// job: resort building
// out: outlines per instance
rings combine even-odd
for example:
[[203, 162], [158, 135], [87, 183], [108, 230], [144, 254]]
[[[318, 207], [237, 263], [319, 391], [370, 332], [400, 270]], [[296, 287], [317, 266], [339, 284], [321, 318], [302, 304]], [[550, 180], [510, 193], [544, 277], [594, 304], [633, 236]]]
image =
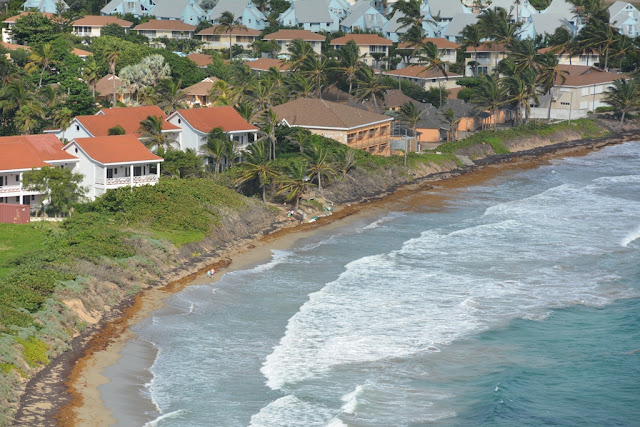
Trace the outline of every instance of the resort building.
[[463, 77], [459, 74], [451, 72], [447, 72], [445, 76], [441, 71], [426, 68], [425, 66], [417, 65], [411, 65], [401, 69], [381, 72], [384, 75], [390, 76], [399, 80], [406, 80], [417, 84], [427, 90], [433, 87], [445, 89], [452, 89], [457, 87], [457, 79]]
[[205, 17], [206, 13], [200, 6], [198, 0], [155, 0], [151, 1], [156, 5], [149, 14], [160, 20], [175, 20], [180, 21], [186, 24], [190, 24], [196, 26]]
[[126, 20], [120, 19], [115, 16], [94, 16], [89, 15], [77, 20], [72, 23], [72, 34], [81, 37], [100, 37], [102, 28], [107, 25], [115, 24], [123, 28], [126, 33], [128, 33], [130, 27], [134, 24]]
[[101, 15], [117, 15], [115, 14], [124, 15], [130, 13], [136, 18], [140, 18], [152, 15], [151, 11], [155, 8], [155, 2], [152, 0], [112, 0], [101, 9]]
[[466, 50], [467, 57], [465, 60], [465, 75], [470, 76], [474, 76], [474, 67], [472, 62], [475, 62], [475, 67], [477, 67], [477, 75], [486, 74], [492, 74], [498, 66], [499, 62], [507, 57], [507, 52], [504, 44], [490, 43], [483, 43], [482, 45], [476, 48], [470, 46]]
[[281, 29], [274, 33], [269, 34], [264, 37], [263, 40], [270, 41], [275, 41], [281, 47], [280, 54], [283, 55], [289, 55], [288, 45], [295, 39], [301, 39], [311, 44], [313, 51], [319, 55], [321, 54], [321, 47], [326, 38], [325, 36], [304, 30], [297, 30]]
[[255, 30], [262, 30], [269, 25], [267, 18], [264, 15], [255, 5], [251, 0], [219, 0], [216, 5], [211, 9], [206, 18], [211, 24], [215, 24], [224, 12], [230, 12], [239, 22], [244, 27]]
[[211, 104], [210, 94], [214, 84], [218, 79], [215, 77], [208, 77], [203, 80], [195, 84], [184, 89], [184, 91], [187, 96], [186, 102], [190, 108], [199, 107], [209, 107]]
[[292, 127], [299, 127], [307, 129], [313, 133], [334, 139], [355, 149], [365, 150], [373, 154], [384, 155], [390, 155], [390, 142], [391, 128], [394, 118], [341, 104], [318, 99], [301, 98], [272, 108], [272, 109], [282, 123]]
[[621, 74], [606, 72], [594, 67], [571, 65], [559, 65], [560, 74], [556, 80], [556, 84], [551, 91], [551, 95], [543, 95], [538, 97], [539, 105], [534, 105], [531, 111], [531, 118], [548, 118], [549, 112], [549, 103], [551, 103], [551, 119], [558, 120], [568, 120], [587, 116], [587, 112], [594, 111], [597, 107], [609, 105], [604, 102], [607, 90], [615, 80], [630, 78]]
[[27, 189], [23, 184], [23, 174], [34, 169], [39, 169], [45, 167], [60, 167], [73, 170], [78, 162], [77, 158], [65, 152], [61, 141], [55, 135], [23, 135], [19, 136], [12, 136], [0, 137], [0, 203], [18, 203], [35, 207], [41, 205], [43, 194], [37, 191]]
[[23, 3], [22, 7], [23, 11], [36, 10], [43, 13], [49, 13], [54, 14], [68, 10], [69, 6], [62, 0], [28, 0]]
[[15, 43], [16, 41], [12, 35], [11, 30], [16, 23], [18, 19], [33, 13], [41, 14], [51, 20], [54, 20], [56, 15], [53, 13], [45, 13], [29, 11], [25, 11], [17, 15], [10, 17], [3, 21], [7, 28], [2, 28], [2, 41], [8, 43]]
[[349, 4], [343, 0], [296, 0], [291, 2], [290, 8], [281, 14], [278, 19], [279, 25], [287, 27], [297, 27], [309, 31], [318, 32], [322, 31], [331, 32], [335, 32], [340, 30], [340, 19], [345, 16], [345, 12], [349, 10]]
[[230, 31], [223, 31], [221, 27], [216, 25], [205, 29], [196, 34], [203, 42], [203, 48], [220, 50], [225, 49], [229, 49], [229, 46], [237, 45], [241, 46], [245, 49], [250, 49], [252, 44], [258, 40], [261, 31], [252, 29], [246, 27], [235, 28]]
[[131, 99], [131, 93], [124, 85], [119, 77], [111, 74], [107, 74], [99, 80], [95, 85], [96, 99], [101, 103], [111, 104], [113, 99], [113, 95], [115, 92], [117, 101], [124, 103], [129, 103]]
[[610, 19], [610, 23], [613, 27], [618, 29], [623, 34], [633, 38], [637, 37], [639, 35], [640, 27], [640, 13], [637, 8], [628, 2], [621, 1], [617, 1], [608, 8]]
[[348, 16], [340, 22], [340, 26], [341, 30], [348, 33], [360, 31], [382, 32], [385, 25], [388, 21], [386, 17], [378, 10], [375, 7], [372, 3], [364, 1], [360, 1], [351, 6]]
[[[455, 63], [456, 61], [457, 49], [461, 48], [459, 44], [443, 38], [426, 38], [422, 40], [425, 45], [430, 42], [436, 45], [439, 54], [444, 62]], [[415, 50], [415, 46], [407, 42], [398, 43], [397, 49], [401, 52], [411, 53]], [[418, 63], [418, 59], [413, 55], [406, 55], [411, 57], [408, 64], [414, 64]], [[409, 65], [402, 62], [401, 66]]]
[[260, 58], [254, 61], [247, 61], [244, 63], [254, 71], [263, 72], [268, 71], [273, 68], [280, 72], [288, 72], [289, 70], [290, 64], [284, 61], [278, 59], [266, 58]]
[[196, 28], [196, 25], [186, 24], [177, 20], [160, 20], [154, 19], [136, 26], [131, 30], [138, 34], [145, 36], [151, 40], [165, 37], [171, 39], [192, 39]]
[[549, 52], [553, 52], [561, 65], [570, 65], [593, 66], [599, 62], [599, 55], [597, 52], [593, 51], [588, 52], [584, 51], [579, 54], [571, 53], [565, 50], [560, 46], [553, 46], [539, 49], [537, 53], [543, 54]]
[[215, 128], [220, 127], [223, 131], [229, 135], [230, 139], [236, 142], [240, 150], [245, 149], [248, 144], [256, 140], [258, 128], [250, 124], [231, 106], [188, 109], [178, 109], [167, 117], [167, 122], [174, 126], [179, 127], [182, 131], [178, 140], [181, 150], [190, 149], [201, 155], [201, 148], [206, 142], [206, 138], [208, 133]]
[[346, 35], [332, 40], [330, 43], [336, 50], [345, 45], [350, 41], [352, 41], [358, 46], [360, 59], [367, 65], [369, 65], [375, 68], [386, 68], [387, 62], [382, 59], [388, 55], [388, 49], [393, 45], [392, 41], [379, 36], [375, 34], [348, 34]]
[[164, 159], [152, 153], [133, 135], [117, 135], [88, 138], [75, 138], [64, 146], [64, 151], [70, 155], [77, 157], [77, 167], [75, 171], [83, 175], [82, 185], [90, 189], [86, 196], [91, 200], [104, 194], [107, 190], [122, 187], [136, 187], [144, 185], [154, 185], [158, 182], [160, 175], [160, 164]]

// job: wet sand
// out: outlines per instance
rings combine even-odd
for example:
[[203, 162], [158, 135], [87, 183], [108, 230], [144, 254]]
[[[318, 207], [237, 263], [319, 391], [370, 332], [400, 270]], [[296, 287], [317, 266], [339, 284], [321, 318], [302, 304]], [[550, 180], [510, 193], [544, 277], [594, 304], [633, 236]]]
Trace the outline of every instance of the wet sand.
[[[452, 192], [487, 181], [509, 170], [535, 168], [547, 163], [554, 158], [586, 155], [600, 146], [577, 146], [543, 153], [538, 152], [518, 157], [504, 159], [499, 162], [457, 172], [440, 174], [425, 179], [417, 183], [403, 186], [390, 193], [366, 202], [337, 206], [332, 216], [324, 217], [313, 223], [301, 224], [295, 227], [281, 228], [265, 236], [252, 240], [245, 240], [228, 249], [223, 256], [211, 258], [205, 266], [193, 267], [195, 271], [166, 285], [147, 289], [137, 295], [129, 305], [123, 308], [121, 316], [107, 322], [83, 344], [76, 357], [71, 357], [66, 361], [68, 374], [65, 382], [70, 398], [67, 402], [53, 402], [57, 415], [51, 422], [66, 426], [79, 425], [104, 426], [117, 424], [124, 425], [141, 424], [154, 417], [156, 409], [140, 392], [140, 386], [151, 378], [147, 370], [155, 357], [155, 350], [137, 340], [131, 328], [163, 306], [166, 299], [187, 286], [209, 283], [219, 279], [225, 272], [245, 269], [268, 260], [272, 250], [290, 248], [298, 239], [311, 235], [320, 227], [327, 230], [348, 225], [348, 221], [391, 210], [444, 209]], [[99, 386], [112, 380], [123, 383], [115, 393], [127, 395], [126, 404], [118, 403], [122, 398], [115, 399], [113, 394], [101, 395]], [[213, 279], [206, 276], [206, 271], [213, 267], [217, 270]], [[114, 408], [117, 414], [113, 414], [105, 405], [103, 399], [109, 400], [108, 406]], [[602, 146], [620, 143], [618, 139]]]

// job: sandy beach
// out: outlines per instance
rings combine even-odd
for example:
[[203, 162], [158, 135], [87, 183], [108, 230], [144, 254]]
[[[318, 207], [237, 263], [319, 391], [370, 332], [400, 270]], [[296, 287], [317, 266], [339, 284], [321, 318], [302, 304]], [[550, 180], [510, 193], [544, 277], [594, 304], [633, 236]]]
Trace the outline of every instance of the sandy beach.
[[[246, 269], [268, 260], [273, 250], [290, 248], [297, 240], [314, 234], [321, 226], [323, 230], [347, 226], [351, 221], [385, 211], [396, 210], [442, 209], [451, 194], [459, 189], [487, 181], [508, 170], [535, 168], [557, 158], [586, 155], [594, 149], [621, 142], [620, 138], [594, 146], [576, 145], [510, 157], [496, 163], [430, 177], [419, 182], [403, 186], [373, 200], [336, 207], [332, 216], [320, 218], [317, 222], [281, 228], [261, 237], [237, 242], [222, 255], [212, 257], [192, 268], [189, 272], [176, 273], [166, 285], [146, 289], [134, 297], [122, 311], [122, 315], [106, 321], [100, 329], [81, 345], [81, 351], [76, 352], [77, 357], [65, 361], [68, 372], [62, 374], [69, 398], [66, 402], [53, 402], [53, 411], [58, 408], [56, 418], [44, 424], [105, 426], [117, 424], [123, 425], [140, 424], [152, 418], [155, 410], [151, 402], [141, 395], [139, 387], [151, 378], [147, 370], [155, 357], [155, 349], [137, 339], [131, 328], [164, 306], [166, 299], [188, 286], [212, 283], [229, 271]], [[113, 414], [105, 405], [105, 398], [113, 408], [116, 400], [100, 393], [99, 387], [109, 381], [109, 377], [122, 384], [117, 393], [127, 395], [127, 407], [117, 407], [118, 414]], [[23, 416], [37, 410], [45, 402], [31, 401], [23, 399], [21, 425], [26, 425], [30, 419]], [[212, 267], [217, 270], [213, 278], [207, 277], [206, 272]], [[118, 372], [108, 369], [119, 363]]]

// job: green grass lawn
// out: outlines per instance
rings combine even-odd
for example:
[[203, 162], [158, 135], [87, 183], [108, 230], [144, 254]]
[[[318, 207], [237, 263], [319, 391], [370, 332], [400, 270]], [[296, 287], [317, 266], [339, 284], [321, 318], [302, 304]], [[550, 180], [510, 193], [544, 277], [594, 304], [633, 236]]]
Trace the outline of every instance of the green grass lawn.
[[56, 224], [43, 223], [20, 224], [8, 224], [0, 223], [0, 278], [4, 277], [14, 266], [15, 261], [22, 256], [37, 252], [42, 249], [48, 231]]

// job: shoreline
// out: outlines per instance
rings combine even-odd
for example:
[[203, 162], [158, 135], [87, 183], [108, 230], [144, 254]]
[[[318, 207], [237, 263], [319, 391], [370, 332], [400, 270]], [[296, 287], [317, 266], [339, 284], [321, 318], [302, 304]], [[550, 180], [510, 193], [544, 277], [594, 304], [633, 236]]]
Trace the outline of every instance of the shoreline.
[[[404, 184], [364, 201], [341, 205], [332, 216], [320, 218], [317, 222], [292, 226], [277, 224], [263, 235], [239, 241], [222, 254], [215, 253], [187, 265], [171, 274], [173, 281], [148, 288], [122, 303], [120, 307], [108, 314], [88, 336], [75, 337], [71, 350], [66, 352], [33, 378], [34, 385], [22, 397], [16, 425], [40, 424], [45, 425], [110, 425], [116, 421], [104, 404], [98, 386], [108, 381], [103, 371], [118, 362], [127, 343], [136, 336], [130, 328], [164, 305], [164, 301], [187, 286], [215, 282], [227, 271], [239, 270], [269, 258], [273, 249], [290, 247], [298, 239], [311, 234], [321, 227], [325, 230], [345, 225], [347, 219], [370, 215], [375, 209], [415, 209], [416, 201], [411, 201], [416, 192], [434, 189], [428, 196], [442, 199], [448, 197], [444, 192], [486, 181], [508, 170], [535, 168], [557, 158], [582, 156], [604, 147], [636, 139], [634, 131], [621, 134], [595, 140], [582, 140], [566, 142], [501, 156], [493, 156], [476, 162], [476, 166], [430, 175], [412, 183]], [[217, 271], [215, 279], [208, 279], [205, 272], [213, 266]], [[38, 410], [50, 416], [38, 416]], [[50, 390], [41, 390], [46, 385]]]

